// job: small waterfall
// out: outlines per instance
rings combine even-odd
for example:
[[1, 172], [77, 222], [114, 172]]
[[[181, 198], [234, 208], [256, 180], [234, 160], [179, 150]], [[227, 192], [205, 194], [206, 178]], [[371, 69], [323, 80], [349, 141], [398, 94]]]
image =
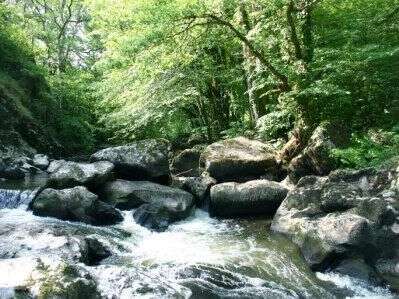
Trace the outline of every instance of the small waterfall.
[[0, 189], [0, 209], [15, 209], [21, 207], [27, 207], [32, 200], [33, 200], [36, 195], [38, 191], [38, 189], [34, 190], [35, 191], [29, 190], [22, 191], [20, 190]]

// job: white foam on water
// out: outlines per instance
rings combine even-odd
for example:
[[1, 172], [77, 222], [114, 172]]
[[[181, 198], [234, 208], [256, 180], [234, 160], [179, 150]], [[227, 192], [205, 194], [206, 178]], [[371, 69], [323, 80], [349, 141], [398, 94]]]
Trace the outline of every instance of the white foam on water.
[[[260, 240], [237, 221], [212, 219], [205, 211], [197, 210], [192, 217], [170, 226], [168, 230], [161, 233], [153, 232], [135, 223], [132, 211], [124, 212], [124, 221], [118, 225], [106, 227], [98, 227], [34, 216], [31, 211], [15, 210], [0, 210], [0, 228], [5, 228], [7, 239], [2, 240], [15, 244], [15, 248], [24, 248], [22, 252], [23, 258], [0, 260], [0, 288], [20, 286], [26, 285], [38, 264], [38, 256], [48, 264], [55, 265], [63, 258], [62, 254], [68, 255], [70, 246], [76, 246], [74, 242], [67, 243], [72, 238], [92, 236], [98, 239], [112, 250], [113, 255], [102, 264], [94, 267], [83, 266], [97, 279], [99, 289], [106, 298], [190, 298], [193, 290], [189, 286], [195, 285], [222, 297], [281, 298], [294, 298], [298, 296], [332, 298], [327, 291], [317, 284], [317, 280], [293, 260], [290, 251], [286, 251], [272, 243], [277, 241]], [[317, 278], [334, 282], [339, 288], [351, 290], [357, 297], [380, 298], [390, 298], [388, 290], [366, 286], [358, 286], [356, 280], [333, 274], [319, 274]], [[30, 227], [38, 225], [38, 229], [21, 233], [27, 223]], [[68, 236], [64, 235], [64, 228], [68, 228]], [[125, 232], [131, 233], [129, 237]]]
[[[219, 239], [222, 234], [228, 230], [227, 225], [210, 218], [206, 212], [197, 210], [193, 216], [186, 220], [171, 226], [167, 231], [160, 233], [151, 231], [135, 223], [131, 213], [125, 213], [124, 222], [119, 226], [123, 229], [132, 233], [133, 237], [131, 241], [131, 250], [135, 261], [139, 261], [143, 263], [166, 264], [172, 263], [190, 265], [199, 263], [224, 264], [228, 258], [241, 248], [232, 245], [229, 249], [230, 254], [225, 252], [228, 242], [221, 244]], [[211, 236], [215, 236], [214, 240]]]
[[33, 273], [37, 266], [37, 261], [32, 259], [28, 257], [24, 258], [19, 258], [0, 260], [0, 288], [10, 288], [14, 287], [23, 286], [29, 283]]
[[342, 275], [337, 273], [332, 272], [326, 273], [317, 272], [316, 275], [320, 280], [334, 283], [338, 287], [342, 289], [346, 289], [353, 292], [354, 296], [346, 297], [355, 299], [359, 298], [378, 299], [392, 299], [397, 298], [390, 293], [388, 289], [381, 287], [376, 286], [372, 286], [361, 280], [346, 275]]

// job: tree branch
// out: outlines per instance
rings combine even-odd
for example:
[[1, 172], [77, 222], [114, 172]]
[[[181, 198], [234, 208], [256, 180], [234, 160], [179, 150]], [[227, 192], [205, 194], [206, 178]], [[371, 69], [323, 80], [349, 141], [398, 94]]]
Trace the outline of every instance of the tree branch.
[[247, 46], [252, 55], [259, 59], [259, 60], [281, 84], [281, 88], [284, 92], [290, 89], [288, 80], [287, 76], [279, 72], [267, 58], [265, 58], [263, 54], [258, 50], [254, 46], [251, 41], [249, 41], [247, 37], [236, 28], [229, 22], [215, 15], [211, 14], [205, 14], [201, 15], [195, 15], [187, 16], [186, 19], [207, 19], [211, 21], [215, 24], [220, 25], [226, 27], [241, 41]]

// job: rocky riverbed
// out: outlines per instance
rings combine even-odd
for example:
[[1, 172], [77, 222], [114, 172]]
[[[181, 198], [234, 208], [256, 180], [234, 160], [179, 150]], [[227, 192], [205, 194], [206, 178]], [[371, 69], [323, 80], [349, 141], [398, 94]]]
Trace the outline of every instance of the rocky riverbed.
[[396, 298], [399, 287], [399, 162], [394, 162], [386, 168], [357, 170], [333, 170], [333, 162], [323, 153], [334, 145], [322, 129], [316, 129], [307, 148], [288, 165], [284, 164], [278, 151], [271, 145], [240, 137], [184, 151], [172, 157], [166, 140], [146, 140], [123, 146], [107, 148], [93, 154], [89, 160], [80, 162], [53, 160], [44, 155], [3, 159], [0, 186], [0, 298], [133, 298], [319, 298], [372, 297]]

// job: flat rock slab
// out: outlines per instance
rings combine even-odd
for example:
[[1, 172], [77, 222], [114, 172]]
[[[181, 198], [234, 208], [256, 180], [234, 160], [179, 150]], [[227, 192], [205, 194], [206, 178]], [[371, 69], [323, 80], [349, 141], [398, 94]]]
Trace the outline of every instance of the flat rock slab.
[[216, 185], [211, 188], [210, 197], [210, 202], [209, 211], [212, 216], [228, 217], [254, 215], [274, 215], [274, 214], [286, 196], [288, 191], [285, 187], [278, 183], [266, 180], [254, 180], [243, 184], [235, 183], [225, 183]]
[[140, 141], [127, 145], [102, 149], [91, 156], [91, 161], [109, 161], [115, 165], [115, 170], [120, 178], [136, 180], [148, 180], [160, 182], [163, 182], [168, 179], [170, 175], [169, 162], [169, 145], [168, 141], [161, 139], [151, 139]]
[[208, 146], [202, 154], [200, 160], [201, 167], [219, 182], [232, 182], [230, 181], [243, 182], [260, 178], [263, 176], [267, 176], [271, 178], [277, 178], [280, 170], [276, 159], [277, 153], [270, 145], [257, 141], [241, 137], [230, 139], [214, 143]]
[[147, 203], [162, 202], [173, 202], [177, 204], [181, 203], [188, 206], [193, 205], [193, 196], [189, 193], [185, 191], [151, 182], [147, 181], [137, 181], [115, 180], [117, 181], [110, 182], [105, 185], [101, 194], [101, 199], [106, 202], [120, 209], [127, 210], [138, 208], [140, 206]]
[[90, 188], [97, 188], [112, 178], [112, 172], [115, 166], [111, 163], [106, 161], [91, 163], [80, 163], [62, 160], [58, 160], [51, 162], [48, 171], [50, 173], [48, 183], [48, 187], [58, 188], [61, 189], [84, 185]]

